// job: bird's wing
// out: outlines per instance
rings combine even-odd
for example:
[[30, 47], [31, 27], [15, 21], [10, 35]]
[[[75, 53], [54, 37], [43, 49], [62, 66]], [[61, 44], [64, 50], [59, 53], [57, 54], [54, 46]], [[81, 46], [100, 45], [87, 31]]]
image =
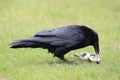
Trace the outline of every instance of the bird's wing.
[[41, 36], [39, 37], [43, 36], [41, 37], [48, 36], [59, 36], [64, 35], [64, 34], [69, 32], [69, 28], [63, 27], [65, 28], [61, 27], [63, 28], [51, 29], [53, 30], [47, 30], [41, 31], [36, 33], [35, 36]]
[[44, 30], [46, 31], [41, 31], [36, 33], [34, 37], [38, 37], [40, 42], [42, 42], [50, 45], [57, 46], [64, 46], [66, 43], [64, 36], [65, 37], [63, 34], [65, 34], [55, 30]]
[[44, 43], [46, 43], [50, 45], [58, 46], [67, 47], [71, 47], [76, 45], [80, 43], [84, 40], [84, 36], [83, 36], [82, 32], [80, 32], [76, 30], [68, 28], [57, 28], [59, 29], [48, 30], [37, 32], [34, 37], [39, 37], [40, 38], [40, 42], [41, 41]]
[[76, 35], [72, 37], [70, 38], [72, 39], [67, 40], [67, 45], [65, 46], [66, 48], [79, 46], [83, 43], [84, 43], [86, 38], [83, 34], [80, 34]]

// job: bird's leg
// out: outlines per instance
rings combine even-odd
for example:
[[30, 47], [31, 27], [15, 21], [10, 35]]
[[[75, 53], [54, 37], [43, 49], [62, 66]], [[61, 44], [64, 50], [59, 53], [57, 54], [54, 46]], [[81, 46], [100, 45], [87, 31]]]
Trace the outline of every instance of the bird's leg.
[[55, 56], [62, 60], [66, 62], [68, 62], [68, 60], [64, 58], [64, 55], [57, 55]]
[[65, 62], [71, 63], [70, 62], [72, 61], [68, 61], [68, 60], [64, 58], [64, 55], [68, 52], [67, 49], [63, 48], [57, 48], [54, 54], [54, 57], [57, 57]]
[[57, 57], [66, 63], [71, 64], [75, 64], [74, 61], [70, 61], [64, 58], [64, 55], [59, 55], [61, 56], [55, 56]]

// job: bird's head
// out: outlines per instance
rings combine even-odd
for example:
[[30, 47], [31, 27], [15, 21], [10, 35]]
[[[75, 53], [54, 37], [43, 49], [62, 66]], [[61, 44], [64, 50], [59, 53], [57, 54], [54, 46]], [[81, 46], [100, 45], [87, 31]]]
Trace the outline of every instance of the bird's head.
[[98, 55], [100, 50], [99, 49], [99, 38], [97, 32], [91, 29], [87, 30], [89, 29], [86, 30], [88, 40], [91, 46], [92, 45], [93, 46], [96, 54]]
[[96, 54], [98, 55], [100, 50], [99, 49], [99, 38], [97, 32], [87, 27], [83, 26], [82, 29], [84, 32], [84, 33], [86, 36], [88, 43], [93, 46]]
[[93, 46], [96, 54], [98, 55], [100, 51], [99, 46], [99, 38], [97, 33], [96, 33], [92, 34], [92, 35], [90, 40], [92, 41], [90, 41], [92, 46]]

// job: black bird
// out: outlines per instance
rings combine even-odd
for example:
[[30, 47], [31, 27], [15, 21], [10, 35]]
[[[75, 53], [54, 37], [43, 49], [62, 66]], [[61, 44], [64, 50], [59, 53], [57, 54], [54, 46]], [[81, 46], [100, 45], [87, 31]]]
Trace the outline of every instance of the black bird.
[[16, 40], [11, 43], [10, 44], [10, 48], [41, 48], [48, 49], [48, 51], [52, 53], [55, 56], [53, 57], [57, 57], [64, 61], [68, 61], [64, 58], [64, 55], [68, 53], [69, 51], [81, 48], [88, 46], [93, 46], [95, 51], [98, 56], [99, 52], [99, 40], [97, 32], [96, 32], [93, 30], [85, 26], [73, 25], [69, 25], [67, 26], [55, 29], [50, 30], [46, 30], [38, 32], [32, 37], [28, 38], [20, 39], [21, 40]]

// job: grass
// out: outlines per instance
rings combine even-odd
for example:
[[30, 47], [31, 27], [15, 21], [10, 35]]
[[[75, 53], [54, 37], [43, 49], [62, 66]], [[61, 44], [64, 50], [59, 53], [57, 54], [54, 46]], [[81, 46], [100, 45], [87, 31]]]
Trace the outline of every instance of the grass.
[[[120, 78], [120, 61], [119, 63], [120, 57], [120, 14], [119, 16], [120, 10], [120, 4], [119, 6], [120, 1], [118, 0], [93, 0], [95, 1], [89, 0], [63, 0], [65, 1], [59, 0], [28, 0], [30, 1], [24, 0], [1, 0], [0, 5], [0, 80], [119, 80]], [[76, 24], [83, 25], [83, 24], [90, 27], [94, 29], [99, 33], [100, 41], [100, 46], [101, 50], [100, 55], [102, 59], [102, 64], [98, 65], [94, 63], [90, 63], [86, 61], [82, 61], [71, 55], [75, 52], [79, 52], [78, 53], [86, 51], [90, 52], [94, 52], [93, 48], [91, 47], [87, 47], [83, 49], [75, 50], [70, 52], [66, 56], [67, 59], [75, 61], [78, 63], [77, 65], [64, 63], [58, 59], [57, 58], [53, 58], [51, 54], [47, 54], [47, 50], [41, 49], [18, 49], [16, 50], [10, 49], [8, 45], [10, 41], [21, 38], [33, 36], [35, 32], [42, 30], [56, 28], [67, 25], [71, 25], [69, 24]]]

